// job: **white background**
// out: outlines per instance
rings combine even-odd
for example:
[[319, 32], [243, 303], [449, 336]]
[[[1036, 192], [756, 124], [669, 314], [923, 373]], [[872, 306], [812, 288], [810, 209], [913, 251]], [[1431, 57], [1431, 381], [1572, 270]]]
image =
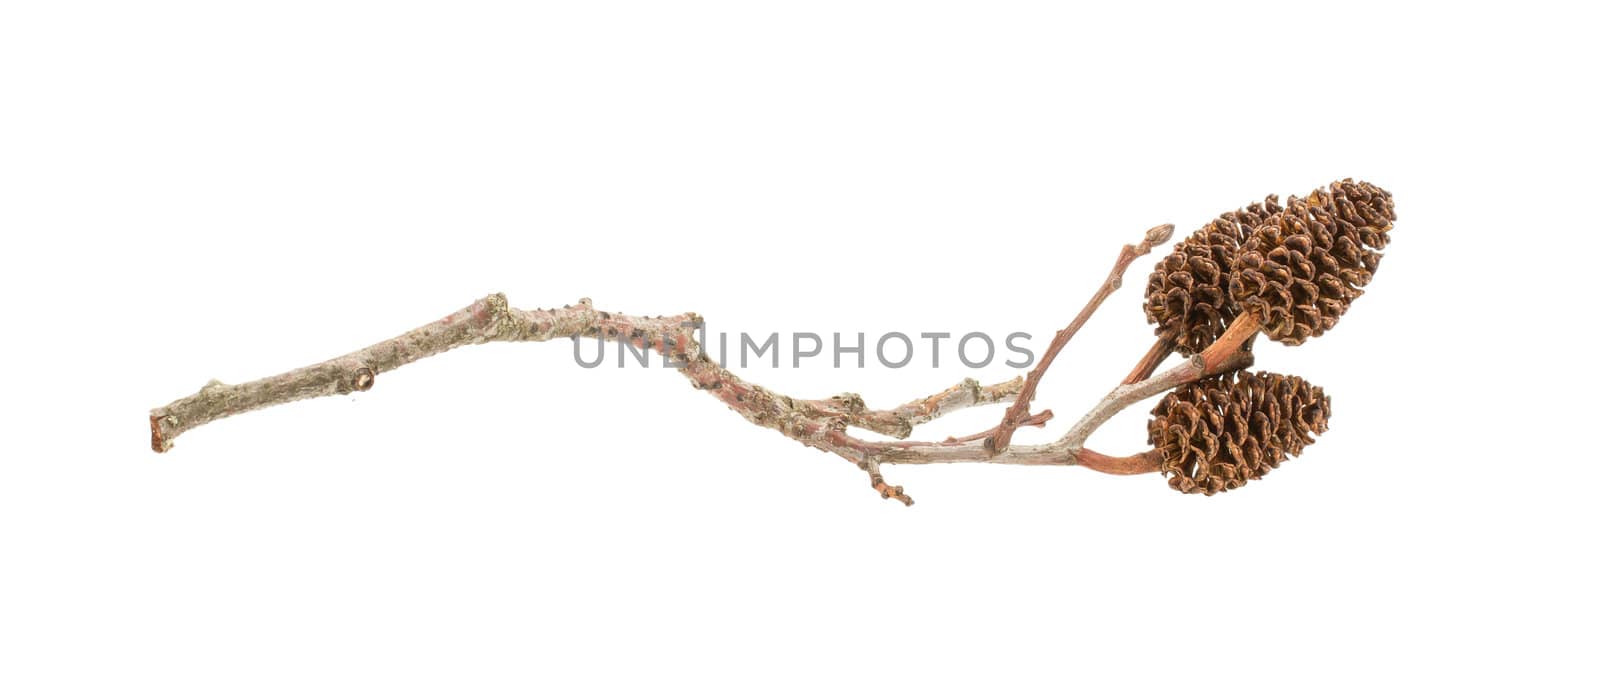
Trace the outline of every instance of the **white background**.
[[[1584, 347], [1594, 332], [1595, 45], [1591, 18], [1545, 3], [1418, 10], [1377, 3], [1069, 7], [1052, 3], [556, 4], [8, 2], [0, 12], [0, 286], [5, 314], [0, 459], [0, 686], [7, 689], [1107, 687], [1593, 686], [1596, 633], [1593, 378]], [[1300, 194], [1350, 175], [1393, 191], [1400, 219], [1377, 280], [1332, 333], [1299, 349], [1263, 344], [1257, 365], [1310, 378], [1334, 396], [1333, 429], [1296, 461], [1239, 491], [1211, 498], [1178, 495], [1155, 476], [1109, 477], [1078, 468], [888, 467], [918, 505], [881, 501], [854, 467], [747, 423], [670, 371], [577, 367], [569, 343], [495, 344], [456, 351], [380, 377], [373, 392], [263, 410], [186, 433], [166, 456], [148, 451], [146, 412], [215, 378], [237, 383], [351, 351], [503, 290], [518, 307], [558, 306], [588, 295], [599, 308], [647, 315], [694, 310], [729, 332], [1032, 331], [1039, 349], [1095, 289], [1122, 243], [1167, 220], [1187, 233], [1218, 213], [1270, 193]], [[1018, 440], [1050, 440], [1126, 371], [1152, 339], [1139, 308], [1148, 257], [1050, 372], [1038, 403], [1067, 418]], [[746, 377], [798, 397], [855, 391], [886, 407], [975, 375], [994, 382], [1017, 372], [952, 366], [746, 368]], [[1096, 435], [1095, 448], [1129, 454], [1143, 444], [1144, 403]], [[1000, 409], [967, 412], [922, 430], [924, 439], [987, 428]]]

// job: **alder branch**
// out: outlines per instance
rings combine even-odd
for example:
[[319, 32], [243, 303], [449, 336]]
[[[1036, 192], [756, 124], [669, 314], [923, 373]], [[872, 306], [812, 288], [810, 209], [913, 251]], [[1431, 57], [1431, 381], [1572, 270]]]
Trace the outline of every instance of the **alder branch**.
[[[619, 340], [659, 353], [697, 389], [706, 391], [751, 422], [777, 431], [805, 445], [834, 453], [863, 469], [881, 496], [910, 504], [912, 498], [883, 479], [881, 465], [974, 462], [1022, 465], [1079, 465], [1118, 475], [1157, 470], [1159, 459], [1150, 452], [1128, 457], [1112, 457], [1084, 448], [1086, 439], [1117, 412], [1176, 386], [1251, 364], [1252, 356], [1244, 347], [1259, 327], [1254, 321], [1242, 317], [1206, 352], [1142, 381], [1116, 387], [1057, 441], [1038, 445], [1011, 445], [997, 452], [987, 443], [995, 430], [936, 442], [903, 440], [918, 425], [960, 408], [1020, 400], [1028, 385], [1023, 377], [985, 387], [971, 378], [937, 393], [888, 410], [869, 410], [858, 394], [842, 394], [822, 400], [795, 399], [748, 382], [712, 361], [694, 335], [703, 322], [694, 312], [671, 316], [641, 317], [596, 310], [587, 299], [556, 309], [512, 309], [503, 294], [493, 294], [441, 319], [369, 347], [324, 362], [246, 383], [230, 385], [213, 380], [198, 392], [150, 411], [151, 445], [156, 452], [168, 451], [180, 434], [225, 417], [297, 400], [372, 390], [380, 375], [417, 360], [468, 344], [583, 338]], [[898, 437], [896, 441], [867, 441], [848, 434], [850, 426]], [[1015, 419], [1010, 426], [1042, 425], [1052, 417], [1048, 411]], [[1110, 292], [1103, 287], [1092, 304], [1098, 304]], [[1127, 267], [1119, 257], [1117, 275]]]

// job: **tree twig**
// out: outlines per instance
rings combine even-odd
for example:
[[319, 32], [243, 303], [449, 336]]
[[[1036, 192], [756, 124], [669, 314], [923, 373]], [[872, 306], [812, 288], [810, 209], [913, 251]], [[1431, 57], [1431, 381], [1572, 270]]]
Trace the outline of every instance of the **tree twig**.
[[1057, 333], [1033, 369], [1028, 374], [1020, 392], [984, 445], [993, 453], [1001, 453], [1006, 450], [1016, 429], [1029, 415], [1029, 408], [1040, 381], [1059, 353], [1071, 339], [1087, 322], [1107, 297], [1121, 286], [1123, 275], [1130, 264], [1170, 238], [1175, 228], [1171, 223], [1150, 228], [1139, 245], [1124, 245], [1112, 269], [1100, 287], [1069, 325]]
[[896, 499], [906, 506], [914, 505], [913, 499], [905, 493], [903, 487], [896, 485], [891, 486], [884, 480], [879, 463], [876, 459], [869, 456], [860, 462], [858, 466], [869, 474], [869, 481], [873, 489], [877, 490], [883, 499]]
[[[868, 410], [862, 397], [853, 393], [839, 394], [827, 399], [804, 401], [822, 412], [842, 416], [849, 425], [900, 439], [909, 437], [915, 426], [934, 420], [948, 413], [970, 407], [1013, 401], [1024, 382], [1020, 376], [1002, 383], [984, 386], [971, 377], [940, 392], [912, 401], [890, 410]], [[1042, 424], [1048, 415], [1035, 423]]]
[[1141, 453], [1125, 457], [1109, 457], [1089, 449], [1082, 449], [1079, 455], [1080, 465], [1103, 473], [1121, 475], [1130, 475], [1157, 472], [1161, 469], [1162, 455], [1160, 449], [1151, 449]]
[[1159, 338], [1135, 366], [1131, 373], [1123, 380], [1122, 384], [1133, 384], [1148, 378], [1173, 351], [1175, 346], [1175, 340], [1169, 335], [1164, 335]]

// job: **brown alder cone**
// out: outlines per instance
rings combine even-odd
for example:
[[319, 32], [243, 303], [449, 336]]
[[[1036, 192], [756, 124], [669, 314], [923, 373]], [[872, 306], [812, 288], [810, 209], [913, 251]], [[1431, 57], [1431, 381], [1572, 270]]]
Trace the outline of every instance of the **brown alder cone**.
[[1149, 441], [1162, 453], [1162, 472], [1169, 476], [1168, 485], [1181, 492], [1211, 495], [1236, 488], [1262, 476], [1314, 442], [1314, 436], [1326, 431], [1332, 401], [1317, 387], [1298, 377], [1271, 373], [1238, 372], [1185, 385], [1167, 394], [1152, 412], [1154, 418], [1148, 423]]
[[1295, 346], [1332, 328], [1369, 282], [1377, 268], [1395, 218], [1392, 197], [1387, 191], [1365, 182], [1345, 180], [1315, 191], [1305, 199], [1290, 197], [1285, 209], [1260, 223], [1239, 249], [1228, 281], [1230, 298], [1242, 309], [1254, 311], [1262, 320], [1261, 331], [1274, 340]]
[[1240, 310], [1228, 295], [1228, 283], [1237, 250], [1255, 227], [1282, 209], [1275, 194], [1245, 208], [1225, 213], [1177, 244], [1169, 255], [1157, 264], [1150, 275], [1145, 296], [1144, 311], [1149, 322], [1156, 325], [1156, 335], [1172, 339], [1176, 351], [1188, 356], [1201, 351], [1223, 332]]

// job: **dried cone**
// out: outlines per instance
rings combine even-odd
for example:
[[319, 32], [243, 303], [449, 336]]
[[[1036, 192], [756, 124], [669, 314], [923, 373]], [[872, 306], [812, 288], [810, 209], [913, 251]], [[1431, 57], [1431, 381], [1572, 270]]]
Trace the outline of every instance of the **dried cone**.
[[1173, 339], [1175, 350], [1186, 355], [1197, 353], [1216, 340], [1240, 310], [1228, 296], [1228, 283], [1237, 250], [1255, 227], [1282, 210], [1275, 194], [1244, 209], [1225, 213], [1177, 244], [1169, 255], [1157, 265], [1150, 275], [1145, 296], [1144, 310], [1149, 322], [1156, 325], [1156, 335]]
[[1152, 412], [1154, 417], [1148, 424], [1149, 440], [1162, 454], [1162, 472], [1169, 476], [1169, 486], [1182, 492], [1211, 494], [1236, 488], [1263, 475], [1314, 442], [1314, 436], [1326, 431], [1331, 401], [1321, 390], [1298, 377], [1268, 373], [1241, 372], [1211, 378], [1183, 386], [1167, 394]]
[[1392, 197], [1387, 191], [1365, 182], [1346, 180], [1315, 191], [1307, 199], [1290, 198], [1285, 209], [1260, 223], [1239, 249], [1229, 282], [1229, 294], [1241, 309], [1253, 310], [1262, 320], [1262, 332], [1274, 340], [1294, 346], [1333, 327], [1374, 275], [1395, 219]]

